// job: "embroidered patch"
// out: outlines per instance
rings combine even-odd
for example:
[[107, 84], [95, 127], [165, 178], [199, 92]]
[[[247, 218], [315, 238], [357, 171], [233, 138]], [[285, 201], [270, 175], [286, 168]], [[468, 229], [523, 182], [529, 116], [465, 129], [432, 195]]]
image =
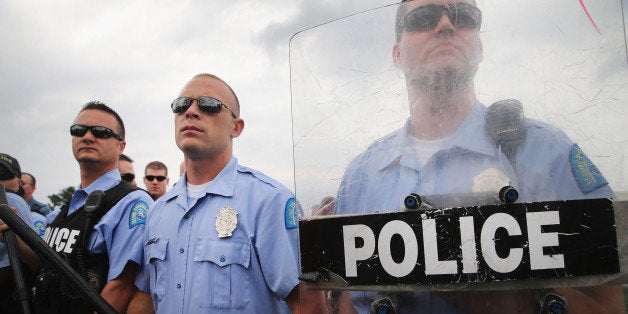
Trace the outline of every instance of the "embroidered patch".
[[293, 229], [297, 228], [298, 223], [298, 219], [297, 212], [298, 211], [297, 206], [296, 200], [294, 198], [290, 198], [287, 202], [285, 206], [285, 225], [286, 229]]
[[44, 235], [45, 231], [45, 227], [46, 229], [44, 222], [40, 221], [35, 221], [34, 224], [35, 230], [38, 234], [40, 237]]
[[146, 221], [146, 217], [148, 209], [148, 206], [146, 202], [142, 201], [138, 201], [133, 207], [130, 214], [129, 219], [129, 228], [131, 228], [138, 225], [144, 225]]
[[608, 184], [608, 183], [599, 170], [586, 155], [578, 145], [574, 144], [571, 149], [570, 154], [570, 163], [573, 174], [580, 188], [583, 193], [588, 193]]

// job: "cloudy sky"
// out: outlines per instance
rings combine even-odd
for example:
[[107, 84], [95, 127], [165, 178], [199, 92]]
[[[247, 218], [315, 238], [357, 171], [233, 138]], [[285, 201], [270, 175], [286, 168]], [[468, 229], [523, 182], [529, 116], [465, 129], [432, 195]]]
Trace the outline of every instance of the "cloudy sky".
[[[71, 153], [69, 127], [83, 103], [99, 99], [114, 108], [124, 119], [127, 131], [125, 153], [135, 160], [136, 172], [141, 178], [145, 164], [155, 159], [166, 162], [172, 183], [178, 178], [178, 166], [183, 157], [174, 142], [172, 115], [169, 105], [184, 84], [197, 73], [211, 72], [227, 80], [239, 96], [246, 126], [243, 135], [235, 141], [235, 153], [242, 164], [256, 168], [276, 178], [294, 190], [291, 100], [296, 107], [296, 167], [302, 165], [304, 156], [322, 155], [335, 160], [332, 164], [317, 160], [315, 172], [330, 171], [322, 182], [332, 192], [347, 162], [374, 136], [396, 128], [403, 119], [403, 91], [399, 88], [400, 76], [390, 61], [391, 18], [395, 8], [383, 8], [299, 33], [290, 44], [290, 38], [299, 31], [349, 15], [398, 2], [389, 0], [303, 1], [299, 0], [129, 1], [61, 1], [0, 0], [0, 126], [0, 151], [18, 158], [24, 172], [32, 172], [38, 179], [37, 200], [48, 201], [46, 196], [79, 182], [78, 166]], [[625, 189], [628, 170], [628, 149], [615, 145], [628, 140], [618, 128], [625, 124], [627, 113], [626, 66], [625, 33], [619, 13], [620, 1], [584, 1], [602, 34], [598, 33], [587, 18], [578, 0], [510, 2], [498, 0], [477, 1], [484, 13], [482, 36], [485, 54], [476, 85], [480, 97], [487, 103], [503, 98], [519, 98], [528, 106], [525, 113], [564, 127], [570, 136], [583, 139], [594, 160], [614, 156], [604, 170], [620, 169], [614, 183]], [[373, 101], [376, 106], [395, 102], [389, 121], [372, 121], [370, 111], [347, 111], [346, 104]], [[613, 135], [609, 141], [593, 125], [602, 120], [609, 124], [602, 132]], [[364, 134], [364, 126], [378, 125], [377, 134]], [[336, 135], [353, 125], [353, 136]], [[316, 116], [299, 110], [304, 107], [317, 109]], [[332, 114], [337, 118], [332, 127], [324, 124]], [[310, 184], [297, 175], [298, 185]], [[291, 99], [291, 78], [296, 99]], [[593, 111], [596, 123], [587, 120]], [[549, 107], [548, 103], [572, 105]], [[339, 156], [329, 155], [332, 146]], [[315, 130], [310, 124], [325, 127]], [[291, 73], [289, 53], [293, 64]]]
[[135, 160], [135, 171], [141, 174], [145, 165], [152, 160], [164, 161], [169, 168], [171, 181], [178, 179], [178, 166], [183, 157], [174, 142], [172, 116], [169, 105], [181, 88], [193, 75], [203, 72], [213, 73], [225, 79], [238, 94], [242, 104], [242, 115], [246, 124], [244, 134], [235, 141], [235, 153], [242, 163], [265, 172], [292, 188], [293, 169], [290, 113], [289, 38], [300, 30], [357, 12], [392, 3], [386, 0], [314, 1], [279, 0], [261, 1], [250, 0], [180, 1], [52, 1], [0, 1], [0, 100], [1, 116], [0, 151], [17, 157], [24, 172], [32, 172], [38, 180], [37, 199], [47, 202], [47, 196], [79, 181], [78, 166], [71, 153], [69, 127], [83, 103], [92, 100], [102, 100], [121, 115], [127, 128], [127, 144], [125, 153]]

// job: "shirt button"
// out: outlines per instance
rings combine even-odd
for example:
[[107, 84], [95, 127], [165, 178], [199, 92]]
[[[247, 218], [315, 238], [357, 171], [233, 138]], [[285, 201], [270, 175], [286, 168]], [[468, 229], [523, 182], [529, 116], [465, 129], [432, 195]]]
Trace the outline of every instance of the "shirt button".
[[181, 284], [177, 284], [177, 288], [181, 289], [179, 288], [181, 288]]
[[184, 249], [182, 247], [179, 251], [180, 253], [184, 253]]
[[225, 262], [226, 259], [224, 255], [220, 257], [220, 262]]
[[189, 213], [187, 214], [185, 214], [184, 217], [186, 219], [190, 218], [189, 217]]

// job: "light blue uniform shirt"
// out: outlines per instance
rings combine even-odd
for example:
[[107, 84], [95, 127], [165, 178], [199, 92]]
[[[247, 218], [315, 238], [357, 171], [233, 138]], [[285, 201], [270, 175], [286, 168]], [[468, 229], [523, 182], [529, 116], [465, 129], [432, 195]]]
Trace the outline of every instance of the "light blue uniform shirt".
[[46, 215], [47, 215], [53, 210], [46, 204], [38, 201], [33, 198], [32, 198], [26, 203], [32, 208], [30, 209], [34, 211], [34, 207], [38, 208], [36, 212], [40, 213], [45, 216]]
[[[423, 166], [415, 154], [413, 141], [408, 132], [410, 128], [409, 122], [401, 129], [377, 141], [352, 161], [346, 170], [341, 183], [336, 204], [336, 214], [352, 214], [403, 210], [403, 199], [412, 192], [422, 196], [452, 194], [472, 194], [479, 181], [485, 181], [498, 173], [505, 185], [512, 185], [519, 193], [518, 202], [526, 202], [606, 197], [612, 197], [612, 191], [597, 169], [578, 147], [560, 130], [542, 122], [529, 119], [525, 120], [527, 134], [525, 142], [519, 147], [516, 157], [516, 173], [508, 159], [495, 145], [487, 133], [484, 118], [485, 107], [477, 102], [451, 139], [452, 147], [436, 152]], [[448, 206], [458, 206], [465, 205], [453, 203]]]
[[[149, 194], [141, 190], [131, 192], [125, 196], [104, 215], [94, 227], [88, 248], [93, 253], [107, 253], [109, 260], [109, 271], [107, 281], [117, 278], [121, 273], [128, 261], [133, 261], [139, 265], [142, 261], [142, 236], [145, 226], [146, 208], [152, 207], [153, 201]], [[117, 185], [121, 179], [117, 168], [106, 173], [84, 189], [77, 187], [70, 203], [68, 215], [72, 214], [82, 206], [91, 192], [98, 190], [105, 191]], [[49, 225], [60, 211], [56, 210], [46, 216]], [[138, 221], [137, 216], [142, 217]]]
[[[179, 179], [172, 189], [159, 199], [149, 213], [144, 238], [144, 265], [135, 282], [141, 290], [150, 293], [157, 313], [207, 313], [214, 312], [277, 313], [287, 310], [284, 300], [298, 283], [299, 265], [297, 223], [299, 209], [291, 192], [281, 184], [259, 172], [239, 165], [233, 156], [228, 164], [206, 188], [205, 195], [197, 199], [188, 199], [186, 175]], [[216, 228], [216, 221], [222, 209], [229, 207], [237, 212], [237, 221], [231, 236], [220, 238]]]
[[[6, 193], [8, 205], [16, 208], [18, 214], [23, 221], [35, 231], [35, 228], [32, 219], [30, 215], [30, 208], [23, 198], [18, 195], [13, 193], [8, 192]], [[4, 242], [0, 242], [0, 268], [10, 266], [10, 262], [8, 256], [7, 246]]]
[[[415, 155], [414, 140], [409, 134], [410, 126], [409, 122], [402, 128], [374, 142], [367, 150], [356, 157], [346, 169], [338, 192], [335, 214], [356, 214], [397, 211], [404, 210], [403, 199], [412, 192], [422, 196], [439, 195], [467, 195], [474, 192], [480, 182], [490, 181], [492, 177], [498, 177], [497, 181], [515, 187], [519, 193], [518, 202], [524, 202], [612, 197], [613, 193], [607, 182], [578, 146], [571, 141], [564, 132], [543, 122], [527, 119], [524, 123], [528, 136], [518, 149], [514, 168], [508, 159], [496, 146], [488, 134], [484, 117], [486, 107], [477, 102], [451, 138], [448, 147], [437, 152], [423, 165]], [[425, 304], [423, 308], [444, 311], [456, 310], [432, 293], [415, 293], [419, 303]], [[376, 292], [352, 292], [352, 300], [360, 313], [367, 312], [371, 303], [376, 297]], [[448, 207], [465, 206], [465, 200], [452, 197], [446, 202]]]

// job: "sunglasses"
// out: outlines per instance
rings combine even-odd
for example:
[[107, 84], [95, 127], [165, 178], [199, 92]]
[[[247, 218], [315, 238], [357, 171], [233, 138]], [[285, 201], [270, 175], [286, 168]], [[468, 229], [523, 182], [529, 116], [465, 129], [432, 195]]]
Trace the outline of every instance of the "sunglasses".
[[443, 13], [446, 13], [453, 26], [457, 28], [467, 28], [471, 29], [480, 28], [482, 20], [482, 15], [480, 10], [474, 5], [466, 3], [453, 3], [445, 5], [428, 5], [419, 7], [407, 13], [402, 20], [400, 27], [409, 32], [415, 32], [428, 31], [434, 29], [442, 17]]
[[89, 129], [93, 136], [99, 139], [107, 139], [113, 136], [120, 141], [123, 141], [123, 138], [112, 130], [108, 128], [101, 126], [88, 126], [79, 124], [75, 124], [70, 127], [70, 134], [75, 137], [82, 137], [86, 134]]
[[131, 173], [123, 173], [125, 174], [121, 174], [121, 176], [122, 180], [126, 181], [130, 183], [131, 182], [135, 179], [135, 174]]
[[155, 179], [160, 182], [164, 181], [167, 178], [164, 176], [159, 175], [161, 176], [146, 175], [145, 178], [147, 181], [151, 182], [155, 180]]
[[203, 96], [195, 99], [194, 98], [184, 97], [180, 97], [176, 99], [172, 102], [171, 107], [173, 112], [178, 114], [186, 112], [192, 104], [193, 101], [196, 100], [199, 107], [201, 111], [211, 114], [215, 114], [220, 113], [223, 107], [230, 111], [233, 118], [237, 118], [233, 111], [218, 99], [211, 97]]

